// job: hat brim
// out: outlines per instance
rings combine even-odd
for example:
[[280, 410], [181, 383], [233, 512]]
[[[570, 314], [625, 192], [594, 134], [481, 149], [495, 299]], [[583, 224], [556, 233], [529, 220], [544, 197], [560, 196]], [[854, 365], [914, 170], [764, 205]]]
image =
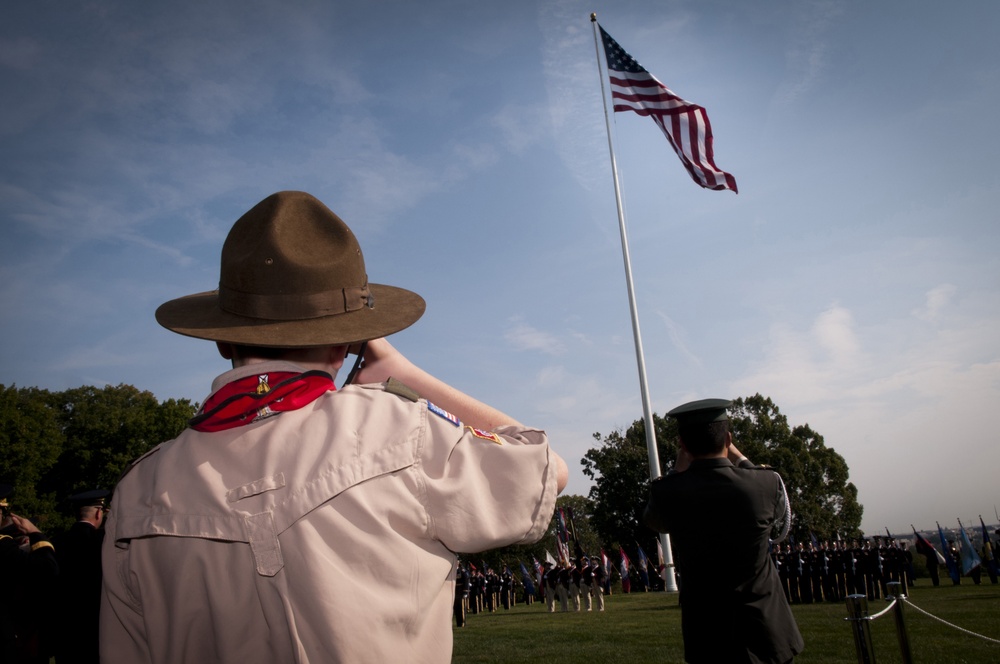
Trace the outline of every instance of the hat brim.
[[387, 285], [369, 284], [370, 291], [374, 297], [374, 306], [336, 315], [302, 320], [286, 321], [252, 318], [232, 314], [221, 309], [218, 302], [218, 290], [190, 295], [166, 302], [157, 309], [155, 315], [158, 323], [169, 330], [191, 337], [233, 344], [285, 348], [297, 348], [349, 344], [384, 337], [409, 327], [423, 315], [426, 305], [424, 299], [412, 291]]

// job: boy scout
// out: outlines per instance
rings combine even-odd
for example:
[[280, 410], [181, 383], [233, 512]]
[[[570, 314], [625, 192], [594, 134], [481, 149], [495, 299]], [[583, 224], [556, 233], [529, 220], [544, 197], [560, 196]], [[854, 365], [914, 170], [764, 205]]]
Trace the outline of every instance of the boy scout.
[[[157, 322], [174, 332], [215, 342], [234, 368], [218, 377], [191, 427], [138, 460], [115, 488], [103, 553], [104, 587], [101, 615], [101, 646], [103, 662], [449, 662], [456, 554], [536, 540], [544, 533], [568, 473], [564, 462], [550, 449], [545, 435], [443, 383], [407, 360], [383, 338], [413, 324], [424, 312], [424, 300], [409, 290], [368, 282], [362, 252], [351, 230], [316, 198], [301, 192], [277, 192], [238, 219], [223, 246], [219, 289], [172, 300], [157, 309]], [[364, 356], [341, 389], [333, 383], [350, 350]]]

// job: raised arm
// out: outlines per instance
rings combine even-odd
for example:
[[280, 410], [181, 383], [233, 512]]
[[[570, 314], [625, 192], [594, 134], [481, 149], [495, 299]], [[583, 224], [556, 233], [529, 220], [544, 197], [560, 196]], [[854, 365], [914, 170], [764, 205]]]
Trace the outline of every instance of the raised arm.
[[[362, 383], [382, 382], [392, 377], [402, 382], [426, 399], [452, 413], [466, 424], [480, 429], [491, 430], [507, 425], [523, 426], [519, 421], [503, 412], [468, 395], [442, 381], [414, 364], [383, 338], [368, 341], [363, 364], [355, 382]], [[568, 466], [555, 452], [550, 451], [557, 465], [558, 491], [562, 491], [568, 481]]]

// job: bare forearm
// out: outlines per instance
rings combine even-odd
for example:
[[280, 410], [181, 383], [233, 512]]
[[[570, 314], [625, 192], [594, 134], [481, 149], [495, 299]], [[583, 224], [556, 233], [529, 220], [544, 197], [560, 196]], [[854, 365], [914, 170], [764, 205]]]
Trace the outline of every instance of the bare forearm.
[[432, 375], [411, 362], [384, 339], [377, 339], [369, 342], [363, 367], [360, 373], [358, 382], [382, 382], [390, 377], [397, 379], [415, 391], [422, 397], [453, 414], [468, 425], [485, 430], [489, 430], [506, 425], [521, 425], [518, 421], [505, 413], [466, 394]]
[[[451, 386], [412, 363], [383, 338], [369, 341], [363, 367], [358, 377], [358, 382], [381, 382], [392, 377], [402, 382], [415, 391], [422, 397], [453, 414], [466, 424], [479, 429], [490, 431], [502, 426], [524, 426], [511, 416]], [[560, 493], [568, 481], [568, 468], [564, 460], [550, 449], [552, 460], [556, 465], [557, 483]]]

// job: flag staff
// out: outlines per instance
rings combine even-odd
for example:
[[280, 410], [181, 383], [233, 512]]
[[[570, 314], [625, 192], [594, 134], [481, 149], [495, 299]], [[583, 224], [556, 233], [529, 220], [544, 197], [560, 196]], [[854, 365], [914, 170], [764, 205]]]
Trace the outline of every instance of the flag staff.
[[[646, 442], [650, 475], [650, 479], [654, 480], [661, 476], [660, 465], [656, 443], [655, 430], [648, 387], [631, 267], [631, 263], [617, 165], [613, 143], [605, 86], [600, 64], [601, 58], [597, 30], [596, 13], [591, 13], [591, 18], [594, 35], [596, 56], [601, 87], [617, 210], [631, 319], [646, 433]], [[665, 591], [676, 592], [677, 588], [669, 538], [664, 532], [659, 534], [664, 553], [664, 563], [666, 572]]]

